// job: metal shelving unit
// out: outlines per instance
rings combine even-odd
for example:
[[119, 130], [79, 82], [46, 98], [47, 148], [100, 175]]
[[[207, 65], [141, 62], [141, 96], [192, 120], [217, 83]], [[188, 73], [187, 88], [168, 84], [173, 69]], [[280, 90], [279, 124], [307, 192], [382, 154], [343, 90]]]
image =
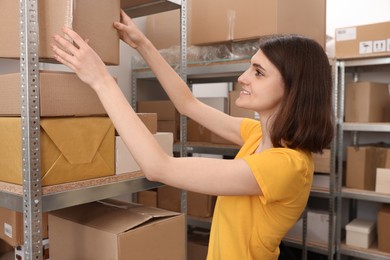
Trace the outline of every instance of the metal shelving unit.
[[[342, 182], [344, 154], [344, 134], [349, 131], [352, 136], [352, 141], [353, 145], [357, 145], [359, 141], [359, 133], [368, 132], [374, 132], [384, 134], [390, 134], [390, 123], [344, 123], [345, 80], [346, 82], [345, 73], [353, 73], [353, 81], [358, 81], [359, 73], [365, 72], [390, 71], [390, 57], [384, 57], [382, 58], [367, 58], [347, 60], [337, 60], [335, 63], [336, 68], [335, 75], [335, 84], [337, 91], [336, 95], [338, 100], [337, 117], [338, 130], [337, 131], [337, 159], [338, 163], [337, 168], [337, 206], [336, 229], [336, 235], [337, 239], [336, 244], [337, 259], [341, 259], [342, 256], [350, 256], [364, 259], [379, 260], [390, 260], [390, 254], [374, 249], [376, 248], [362, 249], [346, 245], [342, 240], [341, 236], [343, 227], [341, 223], [342, 215], [342, 199], [348, 199], [350, 204], [360, 200], [379, 203], [390, 203], [390, 195], [377, 193], [373, 191], [354, 189], [343, 187]], [[353, 211], [358, 210], [355, 206]], [[349, 212], [355, 215], [356, 212]]]
[[[0, 206], [17, 211], [23, 212], [24, 240], [24, 259], [43, 259], [41, 228], [42, 212], [53, 210], [102, 199], [111, 197], [126, 193], [131, 193], [158, 187], [161, 183], [149, 182], [143, 177], [132, 178], [111, 183], [52, 193], [42, 194], [45, 189], [41, 187], [40, 166], [40, 126], [39, 87], [39, 72], [40, 64], [38, 51], [39, 45], [38, 0], [20, 0], [19, 10], [20, 18], [20, 39], [21, 107], [22, 137], [22, 155], [23, 185], [19, 194], [5, 190], [0, 190]], [[148, 4], [126, 7], [125, 11], [133, 17], [141, 16], [180, 8], [186, 10], [185, 0], [151, 0]]]

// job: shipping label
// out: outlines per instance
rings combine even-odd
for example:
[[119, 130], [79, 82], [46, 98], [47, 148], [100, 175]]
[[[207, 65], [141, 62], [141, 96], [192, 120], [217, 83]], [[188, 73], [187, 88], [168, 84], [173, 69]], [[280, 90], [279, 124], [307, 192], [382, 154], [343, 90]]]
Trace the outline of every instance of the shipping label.
[[356, 27], [351, 27], [349, 28], [344, 28], [336, 29], [336, 41], [340, 41], [355, 40], [357, 36], [355, 35], [357, 35], [356, 31]]

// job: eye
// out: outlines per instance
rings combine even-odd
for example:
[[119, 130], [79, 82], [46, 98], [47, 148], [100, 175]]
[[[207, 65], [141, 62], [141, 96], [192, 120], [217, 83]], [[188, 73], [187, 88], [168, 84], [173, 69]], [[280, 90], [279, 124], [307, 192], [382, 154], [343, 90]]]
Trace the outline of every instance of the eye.
[[264, 74], [260, 71], [262, 70], [256, 69], [255, 76], [260, 77], [260, 76], [264, 76]]

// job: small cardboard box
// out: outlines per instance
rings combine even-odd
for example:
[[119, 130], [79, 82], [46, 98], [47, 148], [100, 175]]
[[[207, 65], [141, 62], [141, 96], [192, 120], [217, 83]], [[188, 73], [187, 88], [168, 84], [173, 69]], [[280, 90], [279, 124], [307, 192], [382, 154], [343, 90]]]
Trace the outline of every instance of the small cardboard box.
[[[42, 186], [45, 186], [94, 178], [113, 175], [115, 170], [114, 127], [111, 121], [108, 117], [74, 117], [70, 118], [41, 118], [40, 123], [41, 129], [40, 134], [41, 170]], [[6, 182], [18, 184], [22, 184], [21, 118], [7, 117], [0, 120], [0, 167], [2, 170], [0, 174], [0, 180]]]
[[[106, 64], [119, 65], [119, 36], [116, 30], [113, 26], [113, 21], [119, 21], [120, 17], [120, 0], [109, 1], [103, 0], [85, 0], [81, 1], [69, 0], [40, 0], [38, 5], [39, 39], [39, 54], [41, 59], [50, 61], [54, 61], [52, 51], [50, 45], [53, 41], [52, 39], [53, 35], [62, 33], [61, 28], [65, 25], [72, 28], [81, 35], [82, 39], [89, 39], [89, 44], [98, 54]], [[7, 58], [19, 58], [20, 54], [19, 1], [9, 0], [0, 1], [0, 57]]]
[[152, 189], [154, 190], [150, 190], [142, 191], [137, 193], [137, 203], [147, 206], [153, 207], [157, 207], [157, 189]]
[[378, 227], [377, 229], [378, 237], [378, 249], [381, 251], [385, 252], [390, 253], [390, 242], [389, 244], [390, 238], [390, 204], [384, 204], [378, 211], [377, 223]]
[[[242, 2], [233, 0], [216, 0], [212, 1], [204, 0], [194, 0], [191, 5], [191, 28], [190, 36], [192, 45], [202, 45], [230, 41], [236, 41], [257, 38], [264, 35], [279, 33], [294, 33], [306, 35], [316, 40], [323, 46], [325, 45], [326, 5], [325, 0], [316, 1], [308, 0], [298, 0], [294, 1], [284, 0], [271, 1], [261, 0], [249, 0], [242, 4]], [[264, 25], [262, 26], [252, 26], [254, 25]]]
[[386, 56], [390, 55], [390, 22], [381, 22], [383, 23], [378, 23], [342, 28], [335, 29], [335, 57], [343, 59], [365, 57], [373, 57]]
[[345, 102], [345, 122], [386, 122], [390, 121], [389, 114], [388, 116], [386, 112], [390, 104], [389, 84], [369, 82], [356, 82], [354, 83], [350, 83], [346, 85]]
[[[140, 171], [140, 168], [120, 136], [115, 136], [115, 156], [116, 166], [115, 173], [118, 174]], [[153, 135], [156, 140], [160, 145], [165, 152], [169, 155], [173, 155], [173, 133], [167, 133], [159, 132]]]
[[312, 153], [312, 155], [314, 162], [314, 171], [320, 173], [330, 173], [331, 159], [331, 153], [330, 149], [324, 149], [322, 153]]
[[182, 214], [155, 208], [115, 201], [106, 200], [104, 203], [94, 202], [58, 210], [50, 213], [49, 218], [50, 258], [58, 260], [79, 259], [91, 260], [100, 259], [165, 259], [180, 260], [185, 259], [185, 216]]
[[210, 130], [209, 130], [195, 121], [189, 118], [187, 120], [187, 139], [188, 141], [197, 142], [211, 142], [211, 134]]
[[375, 192], [382, 193], [390, 194], [390, 168], [377, 168], [376, 171], [376, 179]]
[[375, 238], [375, 222], [361, 219], [354, 219], [354, 220], [347, 224], [345, 228], [346, 228], [346, 244], [348, 245], [365, 248], [369, 248], [373, 242]]
[[[81, 81], [76, 74], [65, 72], [41, 71], [39, 72], [40, 79], [40, 115], [43, 117], [70, 116], [81, 116], [106, 115], [106, 112], [97, 95], [89, 86]], [[20, 73], [6, 74], [0, 76], [0, 88], [2, 95], [0, 95], [0, 115], [9, 116], [19, 116], [21, 113], [20, 106]]]
[[[191, 216], [202, 217], [212, 217], [214, 209], [216, 200], [215, 196], [206, 195], [193, 192], [187, 192], [187, 214]], [[181, 212], [181, 190], [170, 186], [164, 186], [158, 188], [158, 207], [172, 211]]]
[[155, 113], [137, 113], [138, 116], [145, 125], [149, 130], [152, 134], [156, 134], [157, 132], [157, 114]]
[[[24, 241], [24, 236], [23, 213], [15, 211], [8, 209], [0, 207], [0, 224], [2, 228], [0, 234], [0, 239], [4, 240], [11, 246], [15, 247], [23, 245]], [[48, 213], [42, 213], [42, 238], [48, 238]]]
[[157, 113], [157, 119], [162, 121], [179, 120], [179, 114], [172, 102], [169, 100], [152, 100], [148, 101], [138, 101], [137, 108], [137, 112], [140, 113]]

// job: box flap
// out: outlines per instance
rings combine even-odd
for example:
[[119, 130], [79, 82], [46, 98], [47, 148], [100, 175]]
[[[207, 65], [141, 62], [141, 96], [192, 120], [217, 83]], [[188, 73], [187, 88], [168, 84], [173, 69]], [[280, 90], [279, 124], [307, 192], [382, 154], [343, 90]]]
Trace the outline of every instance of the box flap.
[[367, 220], [361, 219], [355, 219], [346, 225], [346, 229], [347, 231], [351, 231], [368, 234], [369, 233], [373, 230], [375, 226], [375, 222]]
[[179, 215], [180, 213], [166, 211], [161, 209], [148, 207], [136, 204], [132, 204], [124, 202], [119, 202], [115, 200], [104, 200], [104, 201], [88, 203], [54, 211], [49, 214], [74, 222], [111, 233], [118, 234], [125, 232], [145, 223], [152, 219], [165, 217]]
[[[109, 120], [100, 120], [96, 118], [98, 120], [88, 120], [88, 124], [81, 118], [69, 118], [67, 121], [62, 118], [48, 118], [41, 121], [41, 126], [53, 142], [69, 162], [73, 164], [83, 164], [92, 162], [104, 138], [112, 126], [112, 122]], [[79, 143], [88, 144], [80, 146]]]

